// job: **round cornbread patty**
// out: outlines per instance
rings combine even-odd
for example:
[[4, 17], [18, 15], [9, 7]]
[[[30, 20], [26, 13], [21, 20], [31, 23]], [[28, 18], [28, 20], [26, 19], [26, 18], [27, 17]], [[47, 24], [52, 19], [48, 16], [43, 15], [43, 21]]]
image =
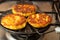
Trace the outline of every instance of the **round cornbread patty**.
[[9, 29], [16, 30], [24, 28], [26, 24], [26, 18], [23, 16], [16, 14], [9, 14], [7, 15], [3, 17], [2, 16], [1, 23], [3, 26], [4, 27]]
[[18, 4], [12, 7], [12, 12], [15, 14], [23, 15], [24, 16], [28, 16], [35, 13], [36, 7], [37, 6], [26, 4]]
[[28, 19], [27, 19], [29, 24], [36, 28], [41, 28], [45, 27], [49, 24], [51, 23], [52, 19], [50, 16], [44, 13], [40, 13], [38, 14], [34, 14], [29, 16]]

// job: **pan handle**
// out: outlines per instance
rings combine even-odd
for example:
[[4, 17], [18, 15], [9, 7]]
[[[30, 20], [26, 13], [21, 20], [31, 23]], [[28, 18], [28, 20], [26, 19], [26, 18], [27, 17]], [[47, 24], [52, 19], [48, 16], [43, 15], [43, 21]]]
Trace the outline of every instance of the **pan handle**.
[[0, 11], [0, 13], [5, 13], [5, 11]]

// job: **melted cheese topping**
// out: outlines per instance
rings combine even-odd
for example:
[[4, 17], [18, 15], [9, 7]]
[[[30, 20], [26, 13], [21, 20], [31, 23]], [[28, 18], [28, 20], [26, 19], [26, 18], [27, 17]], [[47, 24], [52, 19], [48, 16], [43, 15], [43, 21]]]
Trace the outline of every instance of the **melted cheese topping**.
[[36, 8], [34, 5], [30, 5], [26, 4], [25, 5], [21, 4], [23, 5], [19, 4], [13, 7], [14, 9], [13, 10], [17, 11], [15, 12], [20, 12], [27, 13], [34, 12]]
[[36, 16], [32, 15], [32, 19], [33, 18]]
[[[24, 26], [22, 24], [26, 23], [26, 18], [23, 16], [15, 14], [9, 14], [3, 17], [2, 18], [1, 23], [4, 27], [12, 29], [17, 29], [22, 28], [21, 25]], [[20, 26], [20, 27], [19, 28], [19, 26]]]
[[[42, 13], [40, 14], [34, 14], [30, 16], [29, 15], [28, 22], [31, 24], [33, 24], [41, 26], [47, 25], [47, 24], [51, 23], [51, 17], [49, 15]], [[31, 18], [31, 16], [32, 16], [32, 17]]]
[[39, 19], [39, 14], [36, 14], [36, 19]]
[[17, 14], [25, 16], [30, 16], [30, 15], [35, 13], [36, 9], [36, 6], [32, 5], [24, 4], [18, 4], [14, 6], [13, 5], [12, 10], [13, 14]]

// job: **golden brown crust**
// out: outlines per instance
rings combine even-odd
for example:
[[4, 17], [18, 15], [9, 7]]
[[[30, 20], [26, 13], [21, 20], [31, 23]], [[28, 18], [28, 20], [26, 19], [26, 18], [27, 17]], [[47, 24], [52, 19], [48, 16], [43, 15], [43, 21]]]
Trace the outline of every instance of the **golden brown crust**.
[[26, 23], [26, 18], [23, 16], [16, 14], [9, 14], [7, 15], [3, 17], [2, 16], [1, 23], [2, 25], [7, 28], [14, 30], [21, 29], [25, 27]]
[[28, 16], [35, 13], [36, 7], [37, 6], [25, 4], [18, 4], [12, 7], [12, 12], [15, 14], [19, 14], [24, 16]]
[[45, 27], [49, 24], [51, 23], [52, 19], [50, 16], [44, 13], [40, 13], [42, 14], [34, 14], [29, 16], [27, 20], [28, 20], [29, 24], [31, 24], [33, 27], [38, 28]]

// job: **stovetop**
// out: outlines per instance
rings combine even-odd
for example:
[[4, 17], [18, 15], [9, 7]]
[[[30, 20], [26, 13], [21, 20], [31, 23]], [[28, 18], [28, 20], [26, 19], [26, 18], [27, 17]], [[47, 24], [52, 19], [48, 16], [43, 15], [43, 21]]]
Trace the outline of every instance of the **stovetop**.
[[[53, 2], [33, 2], [33, 4], [39, 6], [39, 8], [41, 12], [51, 13], [51, 14], [48, 14], [53, 17], [53, 20], [52, 23], [55, 23], [57, 18], [55, 18], [56, 16], [55, 13], [56, 12], [55, 9], [52, 9], [53, 8]], [[14, 3], [12, 2], [12, 4], [8, 2], [6, 2], [1, 4], [0, 8], [2, 8], [5, 11], [4, 9], [9, 10], [11, 7], [12, 5], [15, 5], [17, 3], [14, 1]], [[56, 26], [51, 26], [48, 31], [44, 33], [48, 35], [49, 33], [51, 31], [51, 32], [54, 31], [54, 29]], [[40, 36], [37, 33], [36, 36], [34, 36], [34, 38], [38, 35], [38, 39]], [[7, 5], [5, 8], [3, 7], [3, 5], [5, 5], [5, 4]], [[53, 39], [55, 38], [52, 35]], [[51, 34], [49, 36], [50, 38], [52, 38], [50, 37]], [[7, 3], [9, 3], [8, 5]], [[45, 8], [47, 8], [46, 10]], [[58, 19], [57, 22], [58, 22]], [[9, 7], [7, 8], [7, 7]], [[2, 10], [0, 9], [2, 11]], [[54, 12], [52, 13], [52, 12]], [[53, 14], [51, 15], [51, 14]], [[51, 31], [51, 30], [53, 30]], [[31, 40], [32, 38], [30, 40]], [[10, 4], [10, 5], [9, 4]], [[38, 4], [38, 5], [37, 4]], [[41, 4], [42, 4], [42, 5]], [[2, 7], [1, 6], [2, 6]], [[2, 8], [3, 7], [3, 8]], [[55, 16], [54, 15], [55, 15]], [[51, 27], [52, 27], [52, 28]], [[51, 29], [50, 28], [51, 28]], [[47, 33], [48, 33], [48, 34]], [[55, 33], [56, 34], [56, 33]], [[35, 34], [34, 34], [35, 35]], [[55, 35], [54, 35], [55, 36]], [[42, 37], [43, 38], [43, 37]], [[34, 40], [34, 39], [33, 39]], [[40, 39], [39, 39], [40, 40]], [[44, 39], [45, 40], [45, 39]], [[56, 40], [56, 39], [55, 40]]]

